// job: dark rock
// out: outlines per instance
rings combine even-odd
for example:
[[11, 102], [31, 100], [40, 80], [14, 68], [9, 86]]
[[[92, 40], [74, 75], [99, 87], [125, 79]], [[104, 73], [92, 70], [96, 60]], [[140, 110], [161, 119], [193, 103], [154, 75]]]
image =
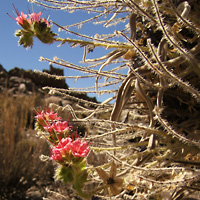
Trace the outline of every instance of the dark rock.
[[4, 88], [5, 87], [0, 86], [0, 92], [3, 92]]
[[42, 200], [43, 199], [42, 196], [41, 192], [39, 191], [37, 187], [33, 186], [34, 187], [29, 188], [27, 192], [26, 193], [26, 197], [27, 199], [38, 200]]
[[0, 63], [0, 72], [3, 72], [7, 74], [7, 72]]
[[25, 73], [25, 70], [15, 67], [15, 68], [10, 70], [8, 73], [8, 74], [11, 78], [12, 76], [21, 77], [23, 78]]
[[[16, 67], [7, 72], [3, 67], [4, 66], [0, 65], [0, 86], [7, 89], [9, 94], [23, 94], [30, 95], [34, 93], [37, 93], [43, 95], [47, 95], [47, 91], [42, 90], [42, 86], [43, 87], [47, 86], [57, 88], [68, 89], [68, 85], [66, 84], [65, 79], [55, 79], [54, 77], [38, 74], [31, 70], [26, 70]], [[48, 73], [46, 74], [53, 75], [64, 76], [64, 72], [63, 69], [55, 68], [51, 65], [49, 70], [43, 70], [43, 72]], [[87, 94], [86, 94], [71, 92], [70, 95], [75, 97], [93, 102], [97, 102], [96, 98], [94, 97], [92, 98], [87, 96]], [[60, 101], [59, 100], [59, 105], [66, 105], [66, 102]], [[62, 100], [67, 100], [67, 102], [72, 102], [72, 101], [69, 96], [68, 100], [62, 98]], [[3, 91], [3, 89], [0, 90], [1, 91]]]
[[27, 79], [25, 82], [25, 84], [28, 92], [29, 91], [36, 91], [36, 86], [31, 80]]
[[[40, 92], [42, 91], [38, 89], [45, 86], [68, 89], [68, 85], [66, 84], [64, 79], [60, 80], [50, 77], [42, 75], [35, 73], [31, 70], [29, 70], [25, 71], [24, 69], [20, 69], [16, 67], [15, 68], [10, 70], [8, 73], [6, 71], [5, 73], [2, 67], [2, 71], [0, 73], [4, 73], [4, 78], [6, 73], [9, 78], [9, 82], [8, 86], [9, 88], [14, 87], [19, 87], [19, 84], [24, 83], [26, 87], [26, 91], [29, 92]], [[62, 69], [58, 69], [53, 67], [54, 66], [50, 66], [50, 70], [45, 70], [45, 72], [52, 75], [52, 74], [62, 76], [64, 75], [64, 73]], [[18, 83], [18, 85], [14, 85], [17, 83]], [[44, 91], [41, 92], [44, 93]], [[0, 76], [1, 78], [3, 75], [2, 76]]]
[[18, 88], [19, 92], [21, 93], [25, 93], [26, 89], [26, 85], [23, 83], [21, 83]]
[[9, 81], [15, 83], [23, 83], [25, 80], [22, 78], [15, 76], [11, 76], [13, 77], [10, 77]]
[[8, 76], [7, 72], [3, 71], [0, 71], [0, 77], [5, 78], [9, 77]]
[[16, 94], [17, 88], [13, 87], [13, 88], [8, 89], [8, 94], [13, 95], [11, 94]]
[[3, 85], [5, 88], [5, 78], [1, 77], [0, 78], [0, 85]]
[[[59, 88], [68, 89], [68, 85], [66, 84], [65, 79], [60, 79], [60, 80], [50, 77], [44, 75], [40, 75], [29, 70], [24, 73], [24, 78], [27, 78], [31, 80], [36, 86], [40, 87], [44, 87], [46, 86]], [[63, 76], [64, 74], [64, 73], [63, 69], [54, 68], [51, 64], [49, 70], [42, 70], [45, 72], [51, 75], [56, 75]]]
[[[5, 78], [3, 79], [8, 78], [8, 72], [4, 69], [2, 65], [0, 63], [0, 78]], [[0, 83], [2, 83], [2, 79], [1, 82]]]
[[50, 69], [48, 70], [43, 70], [43, 72], [49, 73], [49, 74], [63, 76], [64, 74], [64, 73], [63, 69], [58, 68], [54, 68], [51, 64], [50, 66]]

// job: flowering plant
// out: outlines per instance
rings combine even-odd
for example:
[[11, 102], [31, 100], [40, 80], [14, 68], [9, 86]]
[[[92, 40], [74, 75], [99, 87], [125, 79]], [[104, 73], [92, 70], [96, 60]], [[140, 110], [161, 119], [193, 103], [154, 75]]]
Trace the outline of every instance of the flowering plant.
[[[53, 37], [57, 35], [51, 31], [51, 27], [48, 21], [44, 18], [39, 19], [42, 14], [42, 12], [37, 13], [39, 14], [33, 13], [29, 14], [28, 16], [22, 12], [21, 11], [21, 16], [18, 10], [14, 7], [17, 17], [15, 18], [9, 15], [10, 17], [16, 21], [18, 22], [16, 23], [22, 27], [22, 29], [18, 30], [15, 32], [15, 36], [19, 37], [20, 38], [18, 42], [20, 46], [21, 45], [26, 48], [34, 46], [33, 45], [33, 37], [37, 37], [38, 39], [44, 43], [49, 44], [53, 43], [55, 38]], [[29, 17], [29, 18], [26, 17], [30, 16]]]
[[72, 138], [73, 126], [69, 125], [67, 121], [61, 121], [61, 117], [57, 117], [58, 113], [51, 111], [47, 108], [46, 110], [35, 110], [36, 115], [35, 118], [36, 119], [35, 128], [36, 130], [40, 131], [51, 145], [51, 154], [50, 159], [58, 163], [58, 167], [56, 171], [56, 178], [63, 181], [65, 183], [72, 183], [73, 189], [76, 190], [79, 195], [85, 198], [90, 196], [90, 194], [87, 194], [82, 191], [83, 186], [87, 180], [88, 173], [86, 167], [86, 157], [90, 150], [88, 143], [84, 141], [77, 137], [74, 139]]
[[[86, 11], [87, 20], [76, 12], [75, 15], [79, 22], [72, 24], [66, 24], [62, 26], [52, 21], [60, 30], [72, 34], [73, 38], [51, 38], [46, 42], [47, 38], [41, 39], [51, 27], [45, 20], [40, 18], [40, 13], [27, 16], [23, 13], [16, 11], [18, 16], [15, 20], [23, 28], [19, 33], [22, 44], [27, 47], [32, 45], [31, 36], [35, 36], [47, 43], [54, 41], [60, 42], [60, 46], [68, 43], [73, 47], [84, 47], [83, 60], [84, 66], [75, 64], [56, 56], [52, 59], [41, 57], [40, 61], [46, 61], [52, 64], [72, 70], [72, 74], [63, 77], [56, 75], [51, 76], [57, 79], [65, 78], [79, 80], [88, 80], [78, 88], [70, 88], [44, 87], [52, 94], [60, 95], [75, 100], [77, 104], [67, 105], [62, 108], [68, 110], [72, 113], [74, 119], [81, 124], [86, 124], [91, 133], [88, 138], [93, 140], [96, 146], [90, 147], [91, 153], [96, 151], [98, 155], [93, 154], [93, 160], [88, 159], [88, 164], [94, 165], [86, 168], [86, 157], [89, 151], [89, 145], [78, 138], [71, 137], [73, 130], [67, 123], [57, 119], [56, 112], [49, 116], [44, 112], [39, 112], [36, 128], [43, 133], [51, 145], [51, 160], [57, 162], [59, 167], [56, 172], [56, 177], [66, 183], [71, 183], [80, 196], [86, 198], [90, 195], [83, 191], [83, 187], [88, 179], [94, 185], [96, 192], [92, 190], [93, 194], [101, 195], [103, 200], [115, 195], [114, 199], [160, 199], [166, 195], [171, 199], [190, 198], [191, 191], [199, 192], [200, 182], [199, 156], [200, 152], [199, 133], [200, 122], [199, 118], [200, 86], [199, 82], [200, 72], [199, 58], [200, 54], [200, 44], [199, 1], [176, 1], [172, 0], [164, 1], [153, 0], [121, 1], [109, 1], [97, 0], [89, 1], [29, 0], [29, 1], [45, 7], [73, 13], [75, 11]], [[110, 96], [102, 102], [90, 101], [82, 98], [85, 93], [95, 93], [98, 97], [105, 94]], [[105, 54], [98, 57], [87, 55], [92, 53], [98, 47], [106, 48]], [[80, 28], [91, 22], [96, 25], [96, 29], [90, 26], [81, 33], [71, 30], [75, 27]], [[40, 75], [49, 76], [46, 72], [35, 71]], [[104, 29], [113, 26], [114, 30], [110, 32]], [[74, 70], [82, 73], [75, 75]], [[76, 54], [72, 54], [76, 60]], [[113, 50], [107, 52], [108, 48]]]

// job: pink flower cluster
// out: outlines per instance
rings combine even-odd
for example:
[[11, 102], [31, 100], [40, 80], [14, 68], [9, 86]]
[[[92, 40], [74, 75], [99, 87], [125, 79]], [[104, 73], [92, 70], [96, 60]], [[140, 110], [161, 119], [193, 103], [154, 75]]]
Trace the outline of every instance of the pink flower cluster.
[[87, 156], [89, 152], [89, 146], [86, 141], [82, 141], [78, 138], [74, 139], [76, 140], [71, 140], [73, 139], [69, 137], [69, 135], [72, 131], [72, 126], [69, 126], [67, 121], [61, 121], [61, 118], [57, 116], [58, 114], [51, 111], [47, 107], [46, 111], [38, 109], [38, 111], [35, 110], [36, 115], [35, 117], [37, 120], [36, 125], [36, 129], [40, 129], [42, 131], [47, 132], [51, 135], [47, 139], [53, 146], [51, 149], [52, 152], [51, 159], [60, 162], [71, 159], [71, 155], [74, 157], [78, 158]]
[[56, 116], [59, 114], [52, 112], [54, 111], [50, 111], [48, 107], [47, 107], [46, 111], [38, 109], [38, 111], [34, 110], [36, 114], [35, 118], [39, 120], [40, 122], [50, 120], [60, 120], [61, 118]]
[[21, 11], [21, 15], [19, 12], [15, 7], [13, 3], [13, 6], [17, 15], [16, 19], [8, 14], [9, 16], [17, 22], [17, 24], [21, 26], [23, 28], [15, 31], [15, 36], [19, 37], [18, 43], [20, 44], [18, 45], [23, 45], [23, 47], [28, 48], [33, 46], [33, 38], [37, 38], [42, 42], [46, 44], [52, 44], [55, 40], [56, 33], [52, 32], [51, 27], [48, 21], [44, 18], [40, 18], [42, 14], [42, 12], [39, 12], [38, 14], [34, 12], [27, 15], [22, 12]]
[[90, 150], [88, 146], [87, 142], [83, 142], [78, 139], [77, 139], [73, 141], [71, 138], [67, 137], [68, 138], [62, 138], [58, 144], [59, 145], [55, 145], [57, 146], [52, 147], [52, 152], [51, 159], [59, 162], [63, 162], [65, 158], [68, 159], [72, 158], [71, 157], [71, 153], [74, 157], [80, 158], [78, 157], [86, 157]]
[[46, 111], [38, 109], [38, 111], [35, 110], [36, 115], [35, 117], [37, 120], [37, 126], [39, 126], [38, 130], [39, 129], [43, 130], [41, 131], [46, 131], [50, 133], [51, 134], [56, 134], [59, 140], [61, 140], [62, 136], [70, 133], [73, 127], [68, 125], [68, 122], [66, 121], [61, 121], [61, 117], [56, 116], [59, 114], [53, 112], [52, 110], [51, 112], [47, 106], [47, 110]]
[[17, 21], [18, 24], [22, 26], [22, 27], [26, 29], [27, 28], [31, 26], [34, 22], [38, 22], [39, 24], [39, 20], [41, 22], [45, 22], [45, 23], [47, 26], [48, 28], [50, 25], [49, 23], [45, 18], [39, 19], [42, 14], [42, 12], [40, 12], [37, 14], [35, 13], [29, 14], [29, 17], [31, 18], [27, 19], [27, 15], [25, 14], [21, 11], [21, 16], [18, 10], [16, 9], [14, 5], [13, 6], [17, 15], [16, 19], [15, 17], [14, 19], [13, 17], [9, 15], [10, 17], [16, 21]]

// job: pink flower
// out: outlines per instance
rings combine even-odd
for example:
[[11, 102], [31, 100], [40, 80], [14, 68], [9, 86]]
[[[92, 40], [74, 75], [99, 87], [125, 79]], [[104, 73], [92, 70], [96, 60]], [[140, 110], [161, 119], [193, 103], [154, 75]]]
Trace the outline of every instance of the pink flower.
[[59, 121], [61, 118], [62, 117], [57, 117], [58, 113], [53, 113], [53, 111], [50, 112], [48, 111], [45, 113], [44, 114], [47, 120], [55, 120]]
[[50, 27], [50, 25], [48, 21], [44, 18], [43, 17], [41, 21], [46, 23], [47, 27]]
[[54, 148], [53, 146], [52, 151], [51, 159], [55, 161], [62, 162], [63, 160], [63, 159], [60, 149], [59, 149], [55, 147]]
[[87, 142], [81, 142], [81, 141], [77, 139], [78, 140], [73, 141], [71, 144], [71, 149], [73, 156], [78, 157], [83, 157], [87, 156], [87, 153], [88, 155], [90, 149], [89, 148]]
[[39, 19], [42, 14], [42, 12], [37, 13], [39, 14], [34, 13], [30, 14], [29, 15], [30, 18], [32, 23], [34, 22], [38, 22], [39, 24], [39, 20], [41, 22], [43, 22], [48, 26], [46, 27], [50, 27], [50, 24], [49, 23], [45, 18]]
[[69, 153], [71, 145], [72, 139], [68, 137], [66, 138], [62, 138], [58, 145], [56, 146], [61, 149], [63, 153]]
[[36, 22], [34, 21], [39, 22], [39, 18], [42, 14], [40, 11], [37, 15], [36, 13], [29, 14], [29, 16], [32, 22]]
[[72, 139], [68, 137], [66, 138], [62, 138], [58, 144], [59, 145], [57, 145], [53, 147], [52, 148], [52, 152], [51, 159], [59, 162], [63, 161], [63, 158], [68, 156], [70, 152], [71, 143]]
[[65, 138], [62, 138], [58, 144], [56, 146], [52, 147], [52, 152], [51, 159], [55, 161], [60, 162], [64, 161], [65, 157], [67, 160], [69, 159], [71, 154], [76, 157], [86, 157], [90, 150], [88, 146], [87, 142], [82, 142], [78, 139], [72, 142], [72, 139], [69, 137]]
[[54, 126], [54, 130], [59, 133], [66, 133], [66, 132], [71, 130], [72, 128], [72, 126], [68, 126], [68, 122], [66, 121], [63, 122], [59, 121], [55, 123]]
[[37, 119], [41, 121], [43, 120], [47, 120], [46, 119], [44, 115], [44, 112], [39, 110], [39, 112], [35, 110], [35, 113], [38, 114], [34, 117]]
[[39, 120], [44, 120], [46, 121], [53, 120], [51, 121], [55, 120], [59, 121], [61, 118], [56, 116], [58, 115], [58, 113], [54, 113], [52, 110], [51, 112], [47, 106], [47, 110], [46, 113], [43, 109], [42, 112], [39, 108], [37, 112], [37, 110], [34, 110], [34, 111], [36, 114], [35, 118]]
[[42, 14], [42, 12], [40, 12], [37, 14], [35, 13], [29, 14], [29, 17], [31, 18], [27, 19], [27, 15], [22, 12], [21, 11], [21, 16], [19, 12], [15, 7], [13, 3], [13, 6], [17, 15], [17, 16], [18, 17], [14, 18], [8, 14], [11, 18], [15, 20], [20, 25], [25, 29], [31, 28], [29, 27], [34, 23], [32, 22], [37, 22], [37, 23], [41, 22], [45, 22], [48, 28], [49, 26], [50, 28], [50, 24], [49, 23], [45, 18], [39, 19]]
[[30, 20], [27, 19], [27, 15], [25, 14], [21, 11], [21, 16], [19, 12], [15, 7], [13, 3], [13, 6], [17, 15], [17, 16], [18, 17], [14, 18], [10, 15], [8, 14], [10, 17], [16, 21], [17, 21], [17, 23], [23, 27], [25, 29], [31, 28], [30, 27]]
[[14, 20], [16, 20], [18, 24], [23, 25], [25, 20], [26, 21], [27, 21], [26, 17], [27, 19], [27, 15], [25, 15], [22, 11], [21, 13], [21, 17], [17, 11], [18, 17], [16, 17], [16, 19]]
[[44, 130], [45, 130], [50, 133], [52, 133], [54, 129], [54, 125], [53, 124], [51, 125], [47, 123], [45, 124], [40, 124], [43, 126]]
[[[47, 107], [46, 111], [42, 110], [43, 111], [39, 110], [41, 109], [35, 110], [34, 111], [36, 114], [35, 118], [37, 119], [36, 128], [36, 130], [40, 130], [49, 132], [51, 134], [55, 133], [54, 128], [55, 122], [53, 122], [62, 119], [59, 117], [57, 117], [57, 113], [55, 113], [52, 111], [50, 111], [48, 107]], [[58, 137], [59, 141], [61, 138], [59, 135]], [[51, 137], [55, 139], [57, 137]]]

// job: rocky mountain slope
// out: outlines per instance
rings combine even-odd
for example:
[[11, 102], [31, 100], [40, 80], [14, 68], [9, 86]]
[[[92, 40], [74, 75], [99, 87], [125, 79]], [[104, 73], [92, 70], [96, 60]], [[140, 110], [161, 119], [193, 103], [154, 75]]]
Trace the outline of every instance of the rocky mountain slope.
[[[42, 90], [42, 87], [48, 86], [57, 88], [68, 89], [68, 86], [64, 79], [57, 79], [38, 74], [31, 70], [27, 70], [21, 69], [16, 67], [8, 71], [1, 65], [0, 66], [0, 92], [7, 90], [8, 94], [17, 95], [31, 95], [35, 93], [46, 97], [49, 102], [48, 98], [53, 99], [51, 100], [56, 101], [56, 103], [60, 101], [61, 106], [62, 104], [61, 99], [60, 97], [56, 97], [50, 98], [47, 91]], [[63, 69], [59, 69], [54, 67], [51, 64], [49, 70], [43, 70], [43, 72], [45, 72], [51, 75], [56, 75], [63, 76], [64, 74]], [[94, 102], [97, 102], [96, 98], [91, 98], [84, 94], [71, 93], [69, 94], [73, 96], [82, 99]], [[73, 100], [68, 99], [68, 103]]]

